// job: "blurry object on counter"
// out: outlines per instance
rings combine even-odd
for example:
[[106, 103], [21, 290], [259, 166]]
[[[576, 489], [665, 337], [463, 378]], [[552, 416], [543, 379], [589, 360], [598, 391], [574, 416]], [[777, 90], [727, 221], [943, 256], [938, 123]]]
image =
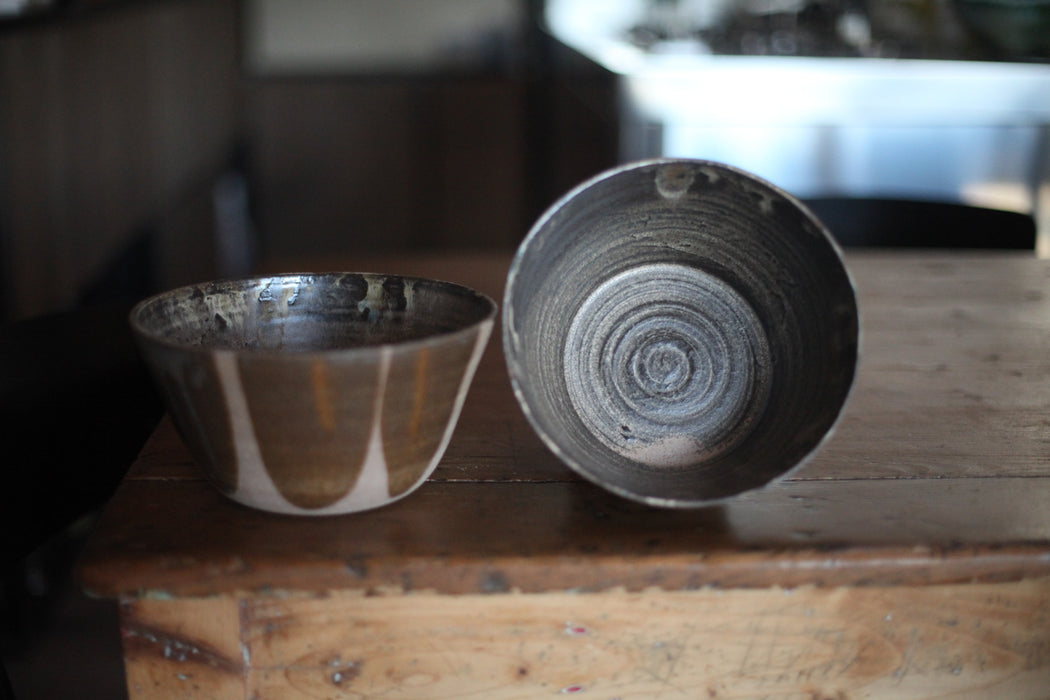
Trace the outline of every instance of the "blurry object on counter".
[[1050, 0], [815, 0], [742, 0], [734, 3], [723, 0], [633, 0], [622, 4], [621, 14], [633, 13], [635, 19], [623, 34], [626, 41], [647, 52], [729, 55], [954, 59], [1034, 59], [1050, 57]]
[[975, 37], [986, 42], [993, 50], [1001, 53], [1005, 58], [1050, 58], [1050, 0], [954, 0], [953, 5], [960, 20]]

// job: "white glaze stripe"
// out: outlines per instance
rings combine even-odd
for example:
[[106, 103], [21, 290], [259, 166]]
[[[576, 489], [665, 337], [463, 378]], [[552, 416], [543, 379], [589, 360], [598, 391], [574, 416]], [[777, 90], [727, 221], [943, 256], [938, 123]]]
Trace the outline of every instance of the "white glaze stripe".
[[279, 492], [266, 471], [252, 421], [241, 378], [236, 353], [229, 351], [217, 351], [214, 362], [229, 416], [235, 460], [238, 472], [237, 491], [231, 496], [235, 500], [260, 507], [269, 508], [283, 512], [293, 512], [297, 510]]
[[329, 510], [346, 510], [350, 507], [361, 508], [384, 502], [389, 498], [389, 479], [382, 439], [381, 420], [384, 401], [393, 351], [391, 347], [382, 347], [377, 370], [377, 384], [372, 415], [372, 421], [369, 442], [363, 465], [355, 486], [349, 494], [330, 506], [317, 511], [322, 513]]
[[[369, 442], [361, 472], [353, 490], [339, 501], [323, 508], [305, 509], [291, 503], [280, 494], [266, 471], [252, 424], [235, 355], [229, 352], [217, 352], [215, 364], [229, 412], [235, 452], [239, 470], [238, 491], [231, 495], [234, 499], [251, 505], [282, 513], [319, 515], [348, 512], [374, 507], [389, 500], [389, 479], [383, 446], [381, 417], [393, 352], [392, 348], [384, 347], [381, 353], [377, 373], [377, 383]], [[441, 441], [420, 479], [398, 498], [406, 496], [435, 469], [450, 442], [472, 380], [493, 328], [493, 321], [480, 324], [470, 360], [461, 380], [450, 416]], [[250, 489], [242, 488], [246, 484], [253, 484]], [[247, 500], [249, 489], [251, 503]]]
[[[324, 514], [376, 507], [377, 503], [393, 502], [411, 494], [435, 469], [449, 444], [467, 395], [470, 384], [482, 356], [493, 327], [493, 321], [480, 324], [472, 355], [462, 378], [453, 407], [442, 439], [420, 479], [396, 498], [389, 500], [388, 474], [382, 449], [381, 416], [388, 375], [392, 357], [392, 350], [385, 347], [379, 371], [380, 379], [369, 447], [365, 465], [358, 483], [353, 492], [336, 503], [324, 508], [308, 511], [314, 514]], [[378, 488], [364, 486], [369, 470], [382, 468], [382, 499], [369, 498], [368, 493], [380, 495], [374, 491], [368, 492], [366, 488]], [[301, 510], [293, 512], [307, 512]]]

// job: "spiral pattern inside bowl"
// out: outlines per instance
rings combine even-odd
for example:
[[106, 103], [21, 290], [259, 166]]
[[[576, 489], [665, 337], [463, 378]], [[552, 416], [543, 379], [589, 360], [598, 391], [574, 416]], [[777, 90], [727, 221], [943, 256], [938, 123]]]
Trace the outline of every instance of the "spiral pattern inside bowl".
[[584, 425], [610, 448], [623, 455], [655, 467], [686, 467], [730, 448], [748, 435], [739, 425], [753, 425], [763, 410], [769, 389], [769, 346], [756, 314], [744, 298], [722, 280], [696, 269], [680, 265], [658, 264], [635, 267], [601, 284], [580, 306], [569, 327], [565, 357], [565, 383], [573, 406]]

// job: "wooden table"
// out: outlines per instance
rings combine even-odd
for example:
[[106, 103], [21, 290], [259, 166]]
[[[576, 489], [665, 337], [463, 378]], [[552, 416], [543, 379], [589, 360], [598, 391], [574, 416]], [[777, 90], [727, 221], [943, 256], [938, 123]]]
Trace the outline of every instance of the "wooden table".
[[[1050, 698], [1050, 263], [1021, 254], [861, 253], [847, 257], [859, 290], [863, 321], [862, 360], [854, 394], [831, 442], [795, 476], [717, 507], [690, 511], [655, 510], [621, 499], [579, 479], [547, 452], [528, 426], [510, 392], [498, 335], [490, 343], [448, 453], [428, 484], [397, 504], [373, 512], [317, 519], [276, 516], [237, 506], [204, 483], [168, 421], [161, 424], [107, 508], [85, 552], [80, 571], [83, 586], [93, 595], [119, 598], [129, 693], [132, 698], [528, 698], [575, 694], [589, 698]], [[349, 261], [348, 266], [429, 275], [466, 282], [500, 299], [508, 255]]]

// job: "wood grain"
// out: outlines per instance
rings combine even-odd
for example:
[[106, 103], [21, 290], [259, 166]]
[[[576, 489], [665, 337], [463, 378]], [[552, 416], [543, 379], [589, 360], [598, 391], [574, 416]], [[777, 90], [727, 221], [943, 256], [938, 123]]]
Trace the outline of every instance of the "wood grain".
[[279, 697], [294, 700], [322, 698], [529, 698], [568, 694], [605, 698], [932, 698], [959, 697], [1037, 698], [1050, 686], [1050, 591], [1045, 580], [989, 585], [976, 584], [921, 587], [816, 588], [642, 593], [436, 596], [430, 594], [373, 596], [334, 593], [321, 597], [218, 598], [195, 609], [240, 607], [240, 655], [211, 652], [229, 641], [227, 630], [188, 634], [173, 624], [171, 610], [183, 603], [147, 600], [124, 604], [124, 628], [155, 630], [158, 641], [147, 651], [129, 654], [131, 698]]
[[[1050, 263], [1021, 255], [867, 253], [849, 256], [863, 312], [862, 361], [854, 392], [835, 434], [811, 461], [772, 485], [701, 510], [657, 510], [621, 499], [575, 476], [542, 446], [513, 399], [497, 335], [482, 361], [452, 442], [430, 481], [405, 500], [379, 510], [327, 519], [277, 516], [235, 505], [203, 480], [169, 422], [162, 423], [105, 511], [83, 554], [80, 577], [89, 593], [120, 598], [131, 698], [530, 698], [574, 693], [596, 698], [761, 698], [824, 700], [855, 698], [1044, 698], [1050, 685], [1050, 302]], [[397, 271], [463, 282], [498, 298], [509, 258], [506, 254], [407, 257]], [[384, 269], [384, 259], [335, 262], [327, 269]]]
[[238, 600], [231, 597], [212, 597], [161, 602], [125, 600], [121, 602], [120, 613], [127, 685], [129, 698], [155, 698], [178, 697], [205, 698], [241, 698], [244, 690], [244, 656], [242, 651]]

